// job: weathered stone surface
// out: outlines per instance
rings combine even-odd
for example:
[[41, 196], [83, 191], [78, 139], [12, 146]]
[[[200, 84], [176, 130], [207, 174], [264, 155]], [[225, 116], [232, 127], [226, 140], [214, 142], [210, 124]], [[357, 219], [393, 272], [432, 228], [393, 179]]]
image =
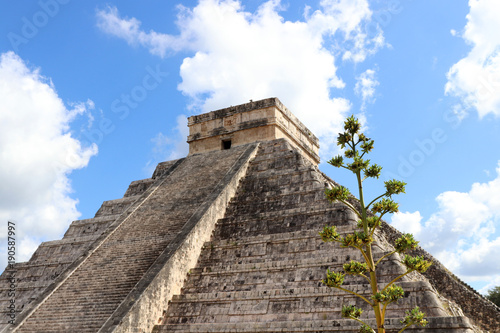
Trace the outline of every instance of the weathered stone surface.
[[[152, 333], [166, 332], [165, 327], [171, 332], [215, 332], [219, 333], [240, 332], [342, 332], [359, 332], [359, 324], [353, 320], [339, 319], [337, 320], [317, 320], [304, 322], [299, 320], [291, 321], [259, 322], [243, 322], [204, 324], [190, 324], [182, 326], [178, 325], [170, 325], [162, 327], [156, 326]], [[429, 326], [435, 327], [431, 330], [427, 329], [409, 328], [404, 332], [425, 333], [429, 332], [438, 333], [473, 333], [466, 318], [462, 317], [443, 317], [439, 318], [431, 318]], [[399, 320], [393, 319], [387, 319], [384, 325], [389, 332], [397, 332], [400, 325]], [[366, 321], [373, 326], [375, 321]]]
[[[457, 277], [431, 255], [420, 247], [411, 254], [423, 256], [427, 259], [435, 262], [424, 275], [441, 295], [451, 300], [455, 303], [459, 305], [465, 315], [469, 317], [474, 323], [485, 330], [492, 332], [500, 332], [500, 308], [484, 297]], [[401, 233], [385, 222], [382, 226], [384, 233], [388, 239], [392, 240], [398, 238]]]
[[[266, 99], [190, 118], [192, 148], [187, 158], [160, 163], [151, 178], [132, 182], [123, 198], [104, 202], [94, 218], [72, 222], [63, 239], [42, 243], [28, 263], [17, 263], [17, 326], [6, 326], [7, 283], [5, 274], [0, 277], [0, 328], [4, 332], [182, 332], [358, 332], [359, 326], [355, 321], [342, 319], [340, 313], [342, 304], [355, 304], [365, 309], [362, 319], [373, 322], [373, 314], [364, 302], [348, 293], [325, 288], [321, 282], [327, 268], [338, 270], [344, 262], [360, 258], [359, 252], [322, 242], [317, 233], [325, 225], [336, 225], [341, 233], [351, 232], [355, 227], [355, 215], [341, 203], [331, 204], [324, 198], [324, 187], [338, 185], [318, 170], [316, 155], [317, 139], [276, 99]], [[469, 319], [486, 331], [500, 332], [499, 309], [462, 282], [439, 263], [434, 264], [426, 275], [410, 274], [398, 282], [406, 291], [405, 297], [396, 305], [389, 306], [385, 325], [389, 332], [397, 332], [403, 312], [418, 305], [427, 313], [430, 324], [426, 329], [410, 328], [411, 332], [467, 333], [478, 332], [471, 324]], [[375, 235], [374, 255], [377, 259], [392, 250], [390, 242], [400, 234], [385, 223], [381, 232]], [[379, 282], [388, 282], [405, 270], [395, 254], [380, 266]], [[347, 276], [345, 285], [364, 296], [369, 288], [364, 278]], [[221, 150], [221, 140], [239, 137], [229, 150]], [[242, 144], [260, 140], [257, 153], [256, 146]], [[415, 251], [433, 260], [423, 249]]]
[[[17, 313], [21, 312], [32, 302], [48, 287], [52, 284], [57, 277], [90, 248], [92, 244], [123, 212], [136, 199], [157, 179], [162, 178], [178, 160], [174, 160], [161, 163], [157, 166], [152, 178], [133, 182], [125, 194], [126, 200], [113, 200], [105, 202], [99, 210], [96, 217], [72, 222], [62, 240], [46, 242], [42, 243], [28, 262], [16, 264], [16, 272], [17, 282], [15, 299]], [[7, 308], [11, 299], [7, 294], [7, 288], [8, 284], [6, 280], [8, 274], [4, 273], [0, 278], [0, 330], [7, 325]]]
[[[362, 319], [373, 319], [373, 313], [363, 301], [348, 293], [326, 288], [321, 282], [327, 268], [339, 271], [345, 262], [361, 259], [359, 251], [339, 248], [337, 244], [323, 243], [317, 233], [325, 225], [336, 225], [341, 233], [351, 232], [356, 228], [353, 213], [343, 205], [329, 203], [324, 196], [325, 183], [330, 182], [312, 164], [284, 140], [276, 140], [261, 144], [258, 153], [230, 204], [223, 219], [219, 220], [210, 241], [206, 243], [196, 267], [191, 270], [181, 294], [174, 296], [161, 324], [155, 327], [156, 332], [331, 332], [357, 332], [360, 325], [341, 319], [342, 304], [354, 304], [365, 309]], [[388, 329], [400, 327], [399, 321], [406, 311], [418, 304], [430, 319], [429, 327], [424, 330], [411, 330], [417, 332], [473, 332], [467, 318], [455, 316], [447, 311], [434, 289], [424, 277], [405, 277], [398, 282], [406, 291], [405, 297], [396, 305], [391, 305], [387, 311]], [[380, 265], [379, 281], [387, 283], [406, 270], [394, 255]], [[369, 286], [363, 278], [347, 276], [344, 284], [352, 290], [367, 296]], [[378, 234], [374, 257], [379, 258], [392, 249], [385, 240], [384, 235]]]
[[188, 119], [188, 124], [190, 131], [188, 138], [189, 146], [189, 154], [200, 153], [219, 150], [224, 147], [224, 142], [230, 143], [230, 145], [235, 146], [261, 141], [267, 141], [285, 138], [308, 159], [315, 164], [319, 164], [319, 141], [281, 102], [277, 97], [266, 99], [214, 111], [197, 116], [193, 116]]
[[[243, 146], [227, 151], [214, 152], [208, 156], [194, 155], [182, 161], [168, 176], [159, 180], [147, 190], [94, 242], [89, 253], [73, 263], [28, 309], [19, 316], [20, 324], [16, 327], [7, 327], [8, 331], [16, 328], [16, 332], [69, 332], [96, 332], [112, 317], [111, 326], [105, 326], [102, 331], [113, 331], [128, 312], [115, 312], [123, 309], [122, 305], [132, 306], [134, 302], [140, 307], [144, 305], [139, 298], [143, 294], [156, 275], [151, 270], [165, 251], [171, 253], [185, 246], [181, 251], [190, 255], [193, 262], [197, 260], [196, 242], [201, 246], [205, 240], [199, 232], [209, 237], [211, 230], [208, 226], [195, 232], [194, 238], [185, 245], [184, 240], [193, 230], [184, 226], [201, 226], [200, 220], [205, 219], [215, 222], [224, 213], [224, 205], [231, 197], [229, 182], [234, 191], [255, 146]], [[176, 290], [175, 285], [181, 282], [188, 269], [188, 257], [181, 252], [171, 270], [170, 278], [174, 278], [174, 284], [165, 283], [163, 292], [158, 292], [158, 288], [152, 291], [163, 298]], [[99, 216], [106, 216], [110, 212], [125, 206], [125, 199], [103, 203]], [[146, 324], [140, 322], [138, 327], [116, 331], [139, 332], [151, 331], [152, 317], [147, 317]], [[210, 209], [212, 202], [222, 213]], [[154, 312], [149, 310], [148, 315], [153, 316]], [[136, 290], [142, 284], [143, 290]]]

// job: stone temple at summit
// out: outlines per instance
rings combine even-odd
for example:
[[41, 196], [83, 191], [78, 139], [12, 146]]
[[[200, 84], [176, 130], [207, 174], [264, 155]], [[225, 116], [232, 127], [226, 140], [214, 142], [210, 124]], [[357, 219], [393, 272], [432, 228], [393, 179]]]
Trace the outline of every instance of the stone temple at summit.
[[[374, 322], [373, 312], [362, 301], [348, 293], [326, 287], [321, 283], [327, 269], [339, 271], [345, 262], [361, 259], [358, 251], [323, 242], [318, 234], [325, 225], [335, 225], [341, 234], [356, 230], [356, 218], [347, 206], [340, 203], [331, 203], [325, 198], [324, 188], [339, 186], [319, 170], [318, 139], [276, 98], [270, 98], [189, 117], [189, 154], [186, 158], [159, 163], [151, 178], [133, 181], [122, 198], [104, 202], [93, 218], [73, 221], [62, 239], [42, 243], [28, 262], [16, 263], [16, 315], [14, 324], [9, 324], [9, 298], [6, 272], [0, 278], [0, 332], [76, 332], [128, 332], [132, 333], [203, 332], [359, 332], [359, 323], [341, 316], [342, 305], [354, 305], [365, 308], [361, 318], [370, 323]], [[405, 312], [418, 304], [430, 323], [424, 328], [410, 327], [407, 332], [446, 333], [500, 332], [500, 309], [459, 279], [423, 249], [419, 248], [413, 252], [434, 262], [425, 274], [411, 273], [397, 282], [406, 292], [404, 298], [388, 307], [385, 324], [387, 332], [398, 332]], [[374, 244], [374, 257], [379, 258], [393, 249], [391, 244], [401, 233], [384, 222]], [[378, 279], [386, 283], [406, 271], [395, 253], [381, 264]], [[361, 294], [369, 294], [370, 288], [363, 278], [346, 276], [345, 285]]]

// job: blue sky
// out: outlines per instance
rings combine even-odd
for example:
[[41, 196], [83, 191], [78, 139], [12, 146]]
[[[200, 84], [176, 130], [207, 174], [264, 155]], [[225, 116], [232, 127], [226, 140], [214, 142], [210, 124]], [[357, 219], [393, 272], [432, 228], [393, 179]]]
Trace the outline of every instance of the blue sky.
[[[382, 179], [397, 178], [407, 182], [407, 194], [398, 197], [401, 212], [387, 219], [399, 229], [413, 232], [422, 245], [465, 281], [483, 293], [500, 282], [500, 157], [500, 89], [500, 5], [496, 0], [442, 1], [379, 0], [267, 1], [98, 1], [43, 0], [2, 2], [0, 14], [0, 199], [0, 217], [5, 226], [1, 231], [4, 241], [7, 221], [16, 220], [18, 231], [18, 260], [27, 260], [41, 241], [60, 238], [72, 220], [92, 217], [103, 201], [122, 197], [131, 181], [150, 177], [156, 163], [187, 155], [187, 116], [263, 98], [276, 96], [320, 138], [323, 162], [338, 152], [334, 140], [346, 115], [354, 114], [362, 119], [368, 136], [376, 140], [372, 160], [384, 167]], [[353, 177], [322, 162], [320, 168], [336, 181], [354, 189]], [[368, 195], [375, 196], [381, 189], [380, 182], [367, 183]], [[3, 240], [0, 261], [4, 267], [6, 254]]]

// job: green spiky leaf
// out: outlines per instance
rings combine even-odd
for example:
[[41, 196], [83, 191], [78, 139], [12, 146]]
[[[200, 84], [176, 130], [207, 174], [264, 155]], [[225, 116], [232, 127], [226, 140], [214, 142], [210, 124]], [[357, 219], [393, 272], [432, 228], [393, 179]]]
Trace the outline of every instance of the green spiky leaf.
[[375, 178], [379, 179], [382, 168], [382, 167], [376, 164], [374, 164], [372, 165], [366, 169], [365, 169], [364, 173], [366, 177]]
[[352, 135], [353, 135], [359, 131], [360, 129], [360, 125], [358, 119], [352, 115], [349, 117], [348, 117], [344, 123], [344, 130]]
[[365, 170], [369, 165], [370, 160], [363, 160], [362, 158], [356, 157], [355, 157], [353, 162], [349, 164], [347, 164], [347, 168], [353, 172], [355, 172], [355, 173], [359, 171]]
[[370, 140], [370, 139], [366, 137], [363, 133], [359, 133], [358, 138], [360, 143], [361, 142], [365, 142]]
[[336, 227], [334, 226], [330, 226], [332, 227], [325, 226], [321, 232], [319, 234], [324, 242], [328, 242], [337, 241], [340, 239], [340, 235], [339, 234], [336, 230]]
[[384, 183], [386, 190], [387, 195], [389, 196], [402, 193], [405, 193], [405, 187], [406, 183], [393, 179], [394, 180], [385, 181]]
[[352, 260], [348, 263], [345, 263], [343, 266], [344, 271], [348, 274], [351, 275], [358, 275], [366, 273], [368, 270], [367, 264]]
[[347, 133], [339, 133], [337, 140], [337, 145], [339, 145], [342, 149], [345, 148], [346, 145], [351, 142], [352, 138], [352, 135], [346, 132]]
[[360, 317], [363, 311], [363, 310], [353, 305], [343, 305], [342, 310], [342, 317], [347, 318], [356, 318], [356, 319]]
[[375, 213], [379, 213], [383, 214], [388, 213], [393, 213], [398, 212], [399, 209], [399, 205], [391, 199], [385, 198], [383, 198], [383, 199], [373, 204], [372, 208], [372, 212]]
[[417, 247], [419, 242], [415, 240], [412, 234], [408, 233], [403, 233], [402, 236], [395, 241], [394, 246], [397, 252], [399, 253], [403, 253], [409, 250], [413, 250]]
[[404, 297], [404, 291], [401, 287], [397, 286], [394, 284], [388, 287], [388, 288], [381, 292], [377, 292], [376, 294], [372, 296], [372, 299], [374, 299], [382, 303], [391, 303], [396, 301], [403, 297]]
[[362, 143], [360, 147], [364, 153], [369, 153], [372, 149], [373, 151], [374, 144], [374, 140], [367, 140]]
[[336, 167], [341, 167], [343, 164], [343, 157], [341, 155], [337, 155], [339, 156], [334, 157], [327, 162], [328, 163], [333, 166]]
[[345, 151], [344, 154], [346, 158], [354, 158], [356, 155], [354, 151], [355, 150], [349, 149]]
[[405, 255], [403, 262], [403, 263], [407, 268], [409, 270], [415, 270], [421, 273], [424, 273], [432, 264], [432, 262], [425, 260], [423, 256], [417, 256], [413, 257], [408, 255]]
[[364, 245], [369, 244], [373, 242], [373, 238], [369, 235], [368, 235], [363, 232], [359, 232], [355, 231], [353, 234], [349, 234], [342, 238], [341, 239], [341, 247], [349, 247], [360, 248]]
[[407, 309], [405, 318], [401, 321], [402, 324], [407, 325], [418, 325], [422, 327], [424, 327], [427, 325], [428, 321], [424, 318], [425, 314], [425, 313], [421, 312], [418, 306], [416, 306], [416, 307], [409, 311]]
[[350, 194], [349, 190], [345, 187], [343, 186], [339, 186], [331, 189], [325, 189], [325, 194], [328, 200], [332, 202], [339, 201], [345, 201], [349, 198]]
[[[372, 229], [376, 227], [379, 227], [381, 223], [379, 218], [376, 216], [370, 216], [366, 218], [368, 228]], [[362, 220], [358, 220], [357, 223], [357, 227], [361, 229], [363, 229], [364, 228]]]
[[339, 272], [340, 273], [333, 272], [334, 271], [327, 270], [326, 280], [324, 279], [323, 278], [322, 283], [331, 288], [340, 287], [344, 282], [345, 275]]

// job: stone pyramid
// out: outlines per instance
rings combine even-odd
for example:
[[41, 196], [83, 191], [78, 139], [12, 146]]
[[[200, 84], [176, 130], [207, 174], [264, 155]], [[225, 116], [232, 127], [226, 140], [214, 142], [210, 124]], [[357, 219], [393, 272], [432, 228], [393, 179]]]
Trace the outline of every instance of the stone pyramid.
[[[276, 98], [271, 98], [190, 117], [190, 153], [186, 158], [160, 163], [151, 178], [132, 182], [123, 198], [104, 202], [94, 218], [73, 222], [62, 239], [42, 243], [28, 262], [16, 264], [16, 316], [14, 325], [8, 324], [10, 300], [6, 272], [0, 278], [1, 332], [130, 332], [134, 333], [167, 332], [358, 332], [359, 323], [341, 318], [340, 310], [344, 303], [366, 308], [363, 317], [370, 322], [373, 315], [359, 300], [348, 294], [327, 288], [320, 283], [327, 268], [338, 270], [344, 262], [359, 258], [358, 252], [322, 242], [317, 233], [326, 225], [337, 225], [339, 231], [347, 233], [356, 228], [354, 215], [342, 204], [331, 204], [324, 198], [324, 188], [338, 185], [318, 170], [318, 139]], [[407, 332], [500, 332], [500, 309], [465, 284], [421, 248], [417, 253], [433, 260], [435, 264], [423, 276], [417, 273], [404, 277], [400, 283], [406, 292], [405, 297], [388, 310], [385, 325], [389, 332], [398, 332], [404, 311], [419, 305], [426, 313], [430, 324], [424, 329], [411, 328]], [[386, 224], [376, 236], [375, 256], [379, 257], [392, 250], [389, 241], [400, 236], [398, 231]], [[405, 270], [394, 255], [383, 264], [379, 279], [387, 283]], [[345, 280], [350, 289], [365, 293], [370, 289], [364, 280], [351, 276]]]

